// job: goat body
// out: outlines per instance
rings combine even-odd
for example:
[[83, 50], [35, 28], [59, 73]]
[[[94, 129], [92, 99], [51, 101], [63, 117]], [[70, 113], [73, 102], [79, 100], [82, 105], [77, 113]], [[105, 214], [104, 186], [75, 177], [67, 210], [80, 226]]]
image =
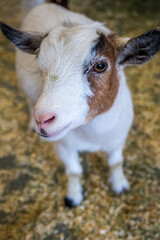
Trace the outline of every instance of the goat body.
[[[68, 185], [66, 203], [69, 206], [75, 206], [81, 203], [83, 197], [80, 179], [82, 172], [82, 168], [79, 161], [78, 152], [83, 151], [87, 151], [92, 152], [102, 150], [108, 154], [108, 163], [111, 170], [111, 174], [109, 180], [114, 191], [118, 194], [125, 190], [129, 190], [129, 183], [124, 175], [122, 166], [123, 160], [123, 150], [126, 139], [133, 120], [133, 106], [130, 92], [127, 86], [123, 68], [127, 65], [134, 65], [144, 63], [160, 50], [160, 29], [156, 28], [136, 38], [127, 39], [123, 39], [114, 34], [100, 23], [95, 22], [83, 15], [75, 13], [54, 4], [44, 4], [36, 7], [27, 15], [23, 22], [22, 27], [23, 31], [19, 31], [1, 23], [2, 32], [19, 48], [16, 52], [16, 65], [17, 73], [20, 85], [27, 97], [31, 114], [30, 129], [36, 128], [39, 135], [44, 139], [50, 141], [55, 141], [54, 146], [60, 159], [64, 162], [68, 179]], [[37, 72], [37, 74], [31, 74]]]

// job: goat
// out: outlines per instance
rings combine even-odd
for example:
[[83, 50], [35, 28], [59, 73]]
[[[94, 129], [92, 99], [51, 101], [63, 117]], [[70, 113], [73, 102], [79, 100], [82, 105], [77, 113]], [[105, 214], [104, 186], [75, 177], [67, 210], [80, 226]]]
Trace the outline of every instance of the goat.
[[[42, 139], [49, 141], [56, 141], [54, 145], [58, 155], [65, 165], [68, 179], [68, 186], [65, 201], [66, 205], [70, 207], [79, 205], [83, 199], [82, 188], [80, 182], [82, 172], [82, 168], [79, 160], [78, 153], [82, 151], [87, 151], [92, 152], [102, 150], [108, 154], [108, 164], [111, 171], [109, 180], [114, 191], [119, 194], [125, 190], [129, 190], [129, 184], [123, 172], [123, 150], [126, 139], [133, 120], [133, 107], [131, 95], [127, 85], [123, 69], [127, 65], [138, 65], [143, 64], [152, 58], [160, 49], [160, 28], [155, 28], [137, 37], [130, 38], [122, 38], [117, 35], [104, 26], [102, 23], [96, 22], [81, 14], [75, 13], [55, 4], [44, 4], [34, 7], [25, 18], [22, 25], [22, 30], [15, 29], [1, 22], [0, 27], [4, 35], [18, 48], [16, 51], [16, 69], [20, 85], [27, 97], [28, 102], [31, 115], [30, 128], [35, 129]], [[30, 72], [34, 72], [38, 70], [38, 75], [31, 75]]]

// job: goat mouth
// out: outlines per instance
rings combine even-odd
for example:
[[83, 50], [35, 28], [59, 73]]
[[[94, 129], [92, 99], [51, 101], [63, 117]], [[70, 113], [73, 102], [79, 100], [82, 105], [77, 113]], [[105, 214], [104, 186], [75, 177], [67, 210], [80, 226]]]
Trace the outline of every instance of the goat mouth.
[[41, 137], [46, 140], [47, 140], [47, 137], [49, 139], [55, 137], [56, 137], [66, 130], [70, 125], [72, 123], [70, 123], [68, 124], [62, 128], [56, 131], [49, 134], [45, 133], [46, 134], [40, 133], [38, 133], [40, 137]]

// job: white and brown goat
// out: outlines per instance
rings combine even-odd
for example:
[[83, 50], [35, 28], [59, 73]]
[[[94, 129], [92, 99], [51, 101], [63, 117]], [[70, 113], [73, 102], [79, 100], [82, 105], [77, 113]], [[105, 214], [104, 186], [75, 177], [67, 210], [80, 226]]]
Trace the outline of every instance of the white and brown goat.
[[[153, 29], [145, 33], [140, 36], [129, 39], [124, 39], [119, 37], [101, 24], [93, 21], [83, 15], [69, 11], [55, 4], [44, 4], [36, 7], [27, 15], [22, 24], [22, 30], [14, 29], [3, 23], [0, 24], [1, 29], [4, 35], [14, 43], [21, 51], [17, 49], [16, 54], [16, 63], [17, 73], [21, 86], [27, 97], [31, 114], [30, 128], [35, 128], [42, 139], [49, 141], [57, 141], [54, 145], [60, 159], [64, 162], [68, 179], [68, 186], [66, 198], [66, 204], [69, 206], [75, 206], [81, 203], [83, 199], [82, 188], [80, 183], [80, 179], [82, 172], [82, 168], [79, 161], [78, 152], [83, 151], [88, 151], [92, 152], [102, 150], [108, 154], [108, 164], [111, 169], [110, 182], [114, 191], [119, 194], [124, 190], [129, 190], [129, 183], [124, 175], [122, 166], [123, 162], [123, 148], [130, 128], [133, 120], [133, 106], [130, 92], [127, 86], [123, 70], [126, 65], [138, 65], [146, 62], [160, 50], [160, 28]], [[36, 72], [38, 69], [39, 75], [31, 75], [30, 72]]]

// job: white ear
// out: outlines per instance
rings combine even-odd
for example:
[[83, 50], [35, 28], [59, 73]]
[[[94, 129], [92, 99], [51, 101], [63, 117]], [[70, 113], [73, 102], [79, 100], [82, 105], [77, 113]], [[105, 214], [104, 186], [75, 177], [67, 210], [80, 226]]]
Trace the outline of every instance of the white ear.
[[160, 49], [160, 28], [155, 28], [137, 37], [134, 37], [122, 43], [117, 44], [117, 63], [122, 66], [131, 65], [138, 65], [143, 64], [151, 59]]
[[9, 26], [4, 23], [0, 22], [0, 26], [1, 30], [6, 37], [17, 47], [21, 50], [28, 53], [32, 54], [36, 54], [37, 48], [38, 50], [42, 41], [46, 35], [47, 34], [44, 34], [36, 32], [27, 32], [15, 29]]

